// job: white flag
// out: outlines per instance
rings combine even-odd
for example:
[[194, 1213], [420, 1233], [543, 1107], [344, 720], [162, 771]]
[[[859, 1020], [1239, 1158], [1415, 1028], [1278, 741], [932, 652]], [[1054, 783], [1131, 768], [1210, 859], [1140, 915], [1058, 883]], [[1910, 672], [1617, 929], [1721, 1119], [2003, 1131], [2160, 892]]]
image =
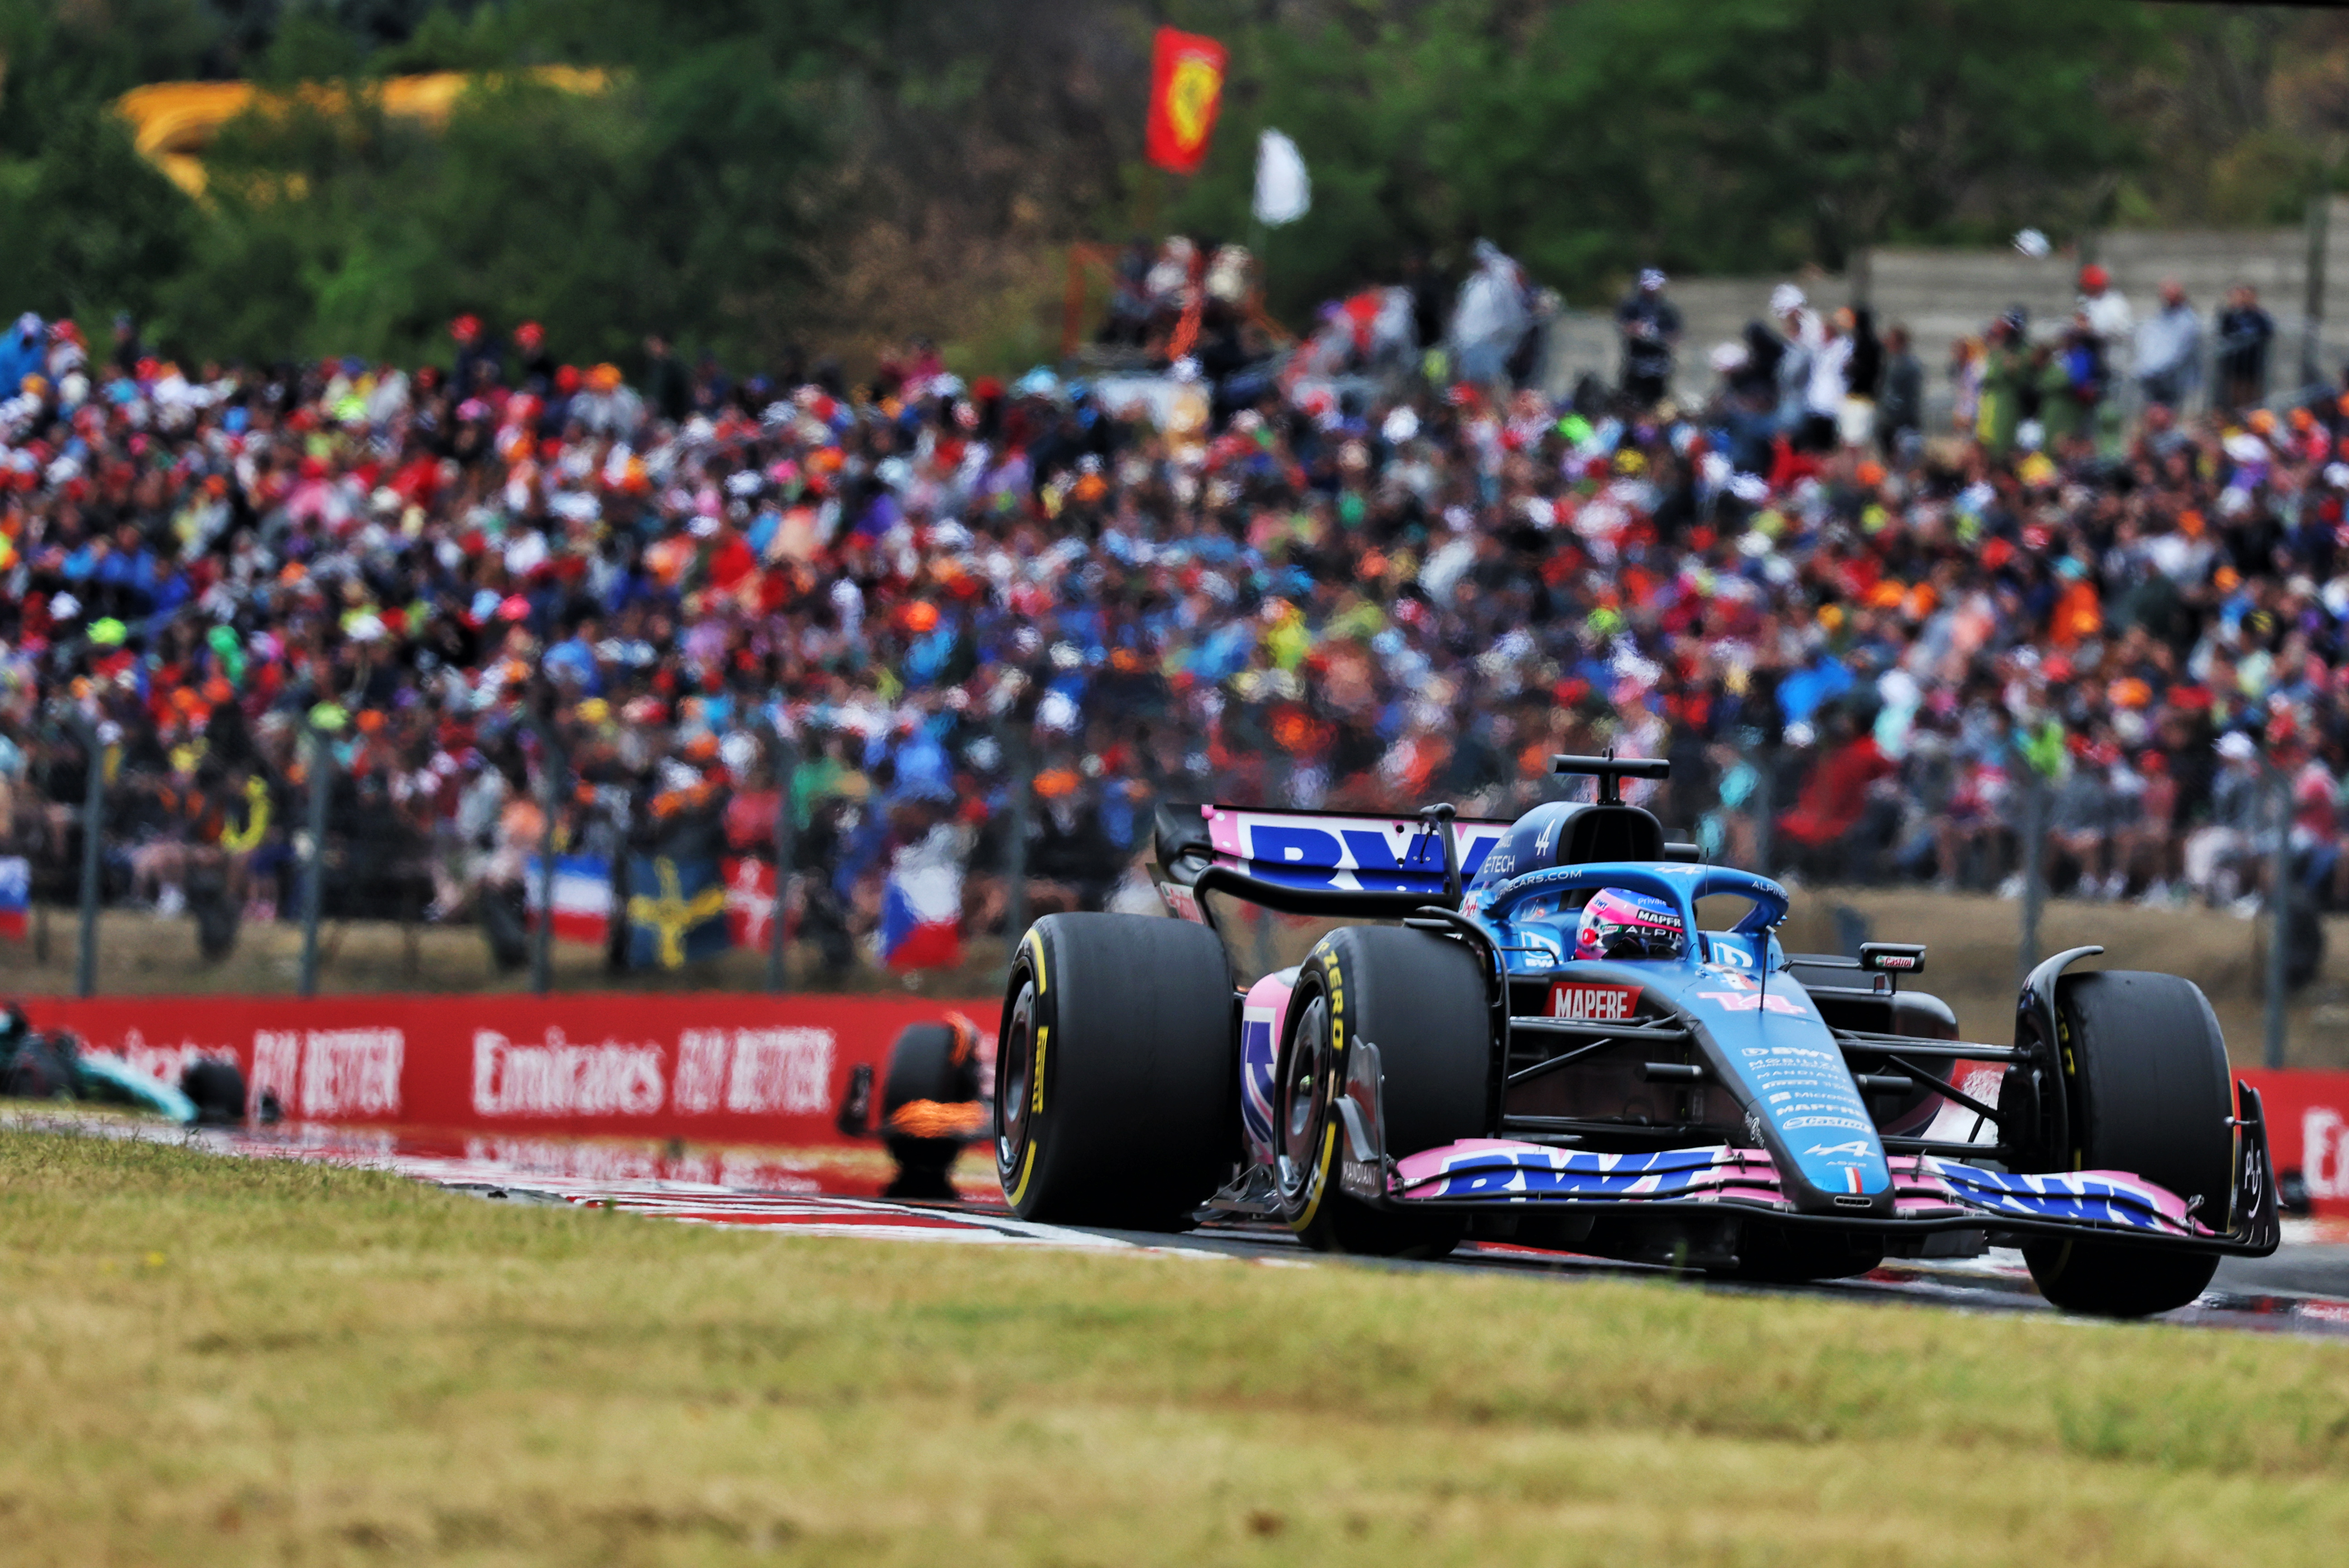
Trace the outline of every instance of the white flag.
[[1295, 143], [1279, 130], [1268, 129], [1260, 134], [1253, 209], [1256, 219], [1270, 226], [1281, 226], [1304, 215], [1310, 207], [1310, 183], [1308, 171]]

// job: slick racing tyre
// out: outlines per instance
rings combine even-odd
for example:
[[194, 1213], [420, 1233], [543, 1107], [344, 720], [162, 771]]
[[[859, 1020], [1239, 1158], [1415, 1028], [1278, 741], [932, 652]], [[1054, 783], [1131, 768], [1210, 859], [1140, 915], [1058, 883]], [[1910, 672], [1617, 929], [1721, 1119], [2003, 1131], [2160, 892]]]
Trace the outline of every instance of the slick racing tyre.
[[[2195, 1216], [2205, 1223], [2223, 1227], [2233, 1183], [2232, 1097], [2222, 1035], [2206, 997], [2189, 981], [2158, 972], [2115, 971], [2068, 975], [2058, 981], [2056, 1055], [2072, 1147], [2039, 1162], [2044, 1169], [2116, 1169], [2139, 1176], [2199, 1205]], [[2024, 1256], [2044, 1298], [2064, 1310], [2110, 1316], [2140, 1316], [2184, 1306], [2202, 1293], [2216, 1272], [2216, 1255], [2152, 1245], [2047, 1238], [2025, 1245]]]
[[190, 1064], [182, 1074], [180, 1088], [197, 1110], [200, 1123], [223, 1125], [243, 1122], [246, 1113], [246, 1085], [238, 1065], [230, 1060], [204, 1059]]
[[998, 1173], [1010, 1207], [1025, 1220], [1138, 1229], [1178, 1229], [1216, 1189], [1236, 1163], [1239, 1142], [1237, 1002], [1228, 959], [1219, 940], [1206, 928], [1173, 919], [1078, 912], [1048, 916], [1033, 925], [1017, 950], [1009, 978], [997, 1058], [995, 1134]]
[[981, 1102], [977, 1031], [968, 1020], [955, 1014], [946, 1022], [908, 1025], [893, 1045], [881, 1098], [881, 1138], [899, 1168], [892, 1195], [951, 1197], [950, 1171], [966, 1143], [986, 1136], [987, 1123]]
[[1464, 1234], [1465, 1216], [1437, 1210], [1401, 1212], [1371, 1207], [1339, 1190], [1344, 1127], [1334, 1107], [1347, 1083], [1350, 1050], [1360, 1040], [1375, 1044], [1383, 1075], [1386, 1150], [1397, 1158], [1483, 1135], [1491, 1059], [1491, 1027], [1483, 963], [1464, 942], [1404, 928], [1350, 927], [1332, 931], [1319, 943], [1299, 971], [1276, 1073], [1277, 1188], [1283, 1216], [1307, 1246], [1326, 1251], [1433, 1259], [1450, 1253]]

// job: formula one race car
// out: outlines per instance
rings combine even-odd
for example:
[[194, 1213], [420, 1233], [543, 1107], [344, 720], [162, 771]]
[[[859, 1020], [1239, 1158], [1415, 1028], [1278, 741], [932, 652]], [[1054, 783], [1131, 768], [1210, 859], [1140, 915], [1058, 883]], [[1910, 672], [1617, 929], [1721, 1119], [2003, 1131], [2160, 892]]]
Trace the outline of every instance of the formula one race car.
[[[1854, 958], [1785, 954], [1775, 935], [1789, 907], [1780, 885], [1669, 843], [1656, 816], [1620, 799], [1620, 779], [1666, 777], [1663, 761], [1558, 757], [1557, 772], [1597, 778], [1596, 801], [1540, 805], [1514, 824], [1454, 819], [1447, 805], [1400, 819], [1207, 805], [1195, 820], [1162, 811], [1156, 846], [1170, 919], [1053, 914], [1029, 929], [1011, 966], [995, 1073], [998, 1175], [1024, 1218], [1143, 1229], [1251, 1215], [1282, 1221], [1315, 1249], [1390, 1256], [1441, 1257], [1467, 1237], [1773, 1281], [1861, 1274], [1887, 1257], [1964, 1257], [1994, 1244], [2020, 1247], [2045, 1299], [2072, 1311], [2137, 1316], [2189, 1303], [2226, 1254], [2267, 1255], [2280, 1244], [2277, 1198], [2257, 1092], [2231, 1078], [2210, 1005], [2189, 981], [2145, 971], [2066, 972], [2092, 946], [2049, 958], [2023, 984], [2012, 1045], [1961, 1043], [1950, 1007], [1899, 981], [1923, 970], [1923, 947], [1869, 943]], [[1235, 986], [1233, 901], [1328, 924], [1301, 964]], [[1699, 907], [1741, 906], [1723, 929], [1701, 929]]]

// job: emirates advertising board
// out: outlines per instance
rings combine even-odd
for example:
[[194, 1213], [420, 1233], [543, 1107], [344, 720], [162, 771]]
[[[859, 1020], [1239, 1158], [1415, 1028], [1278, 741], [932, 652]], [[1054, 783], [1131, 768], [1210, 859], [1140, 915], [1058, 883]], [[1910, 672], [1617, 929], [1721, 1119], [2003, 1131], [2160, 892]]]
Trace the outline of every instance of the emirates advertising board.
[[636, 1136], [795, 1146], [840, 1141], [833, 1117], [856, 1064], [885, 1070], [889, 1047], [905, 1026], [964, 1012], [991, 1043], [998, 1003], [879, 997], [788, 997], [703, 993], [548, 998], [363, 996], [306, 1000], [220, 998], [26, 1001], [35, 1028], [72, 1030], [89, 1052], [119, 1055], [134, 1067], [173, 1084], [195, 1059], [233, 1059], [243, 1072], [254, 1104], [272, 1095], [287, 1120], [442, 1129]]

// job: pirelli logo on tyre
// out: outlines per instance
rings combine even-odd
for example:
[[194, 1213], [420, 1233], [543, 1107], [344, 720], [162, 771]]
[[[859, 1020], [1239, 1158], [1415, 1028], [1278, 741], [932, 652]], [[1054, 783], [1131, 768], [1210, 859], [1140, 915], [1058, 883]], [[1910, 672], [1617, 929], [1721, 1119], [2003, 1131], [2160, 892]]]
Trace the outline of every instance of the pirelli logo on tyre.
[[1635, 1016], [1640, 987], [1605, 984], [1577, 983], [1561, 981], [1553, 984], [1548, 994], [1547, 1017], [1585, 1022], [1624, 1022]]

